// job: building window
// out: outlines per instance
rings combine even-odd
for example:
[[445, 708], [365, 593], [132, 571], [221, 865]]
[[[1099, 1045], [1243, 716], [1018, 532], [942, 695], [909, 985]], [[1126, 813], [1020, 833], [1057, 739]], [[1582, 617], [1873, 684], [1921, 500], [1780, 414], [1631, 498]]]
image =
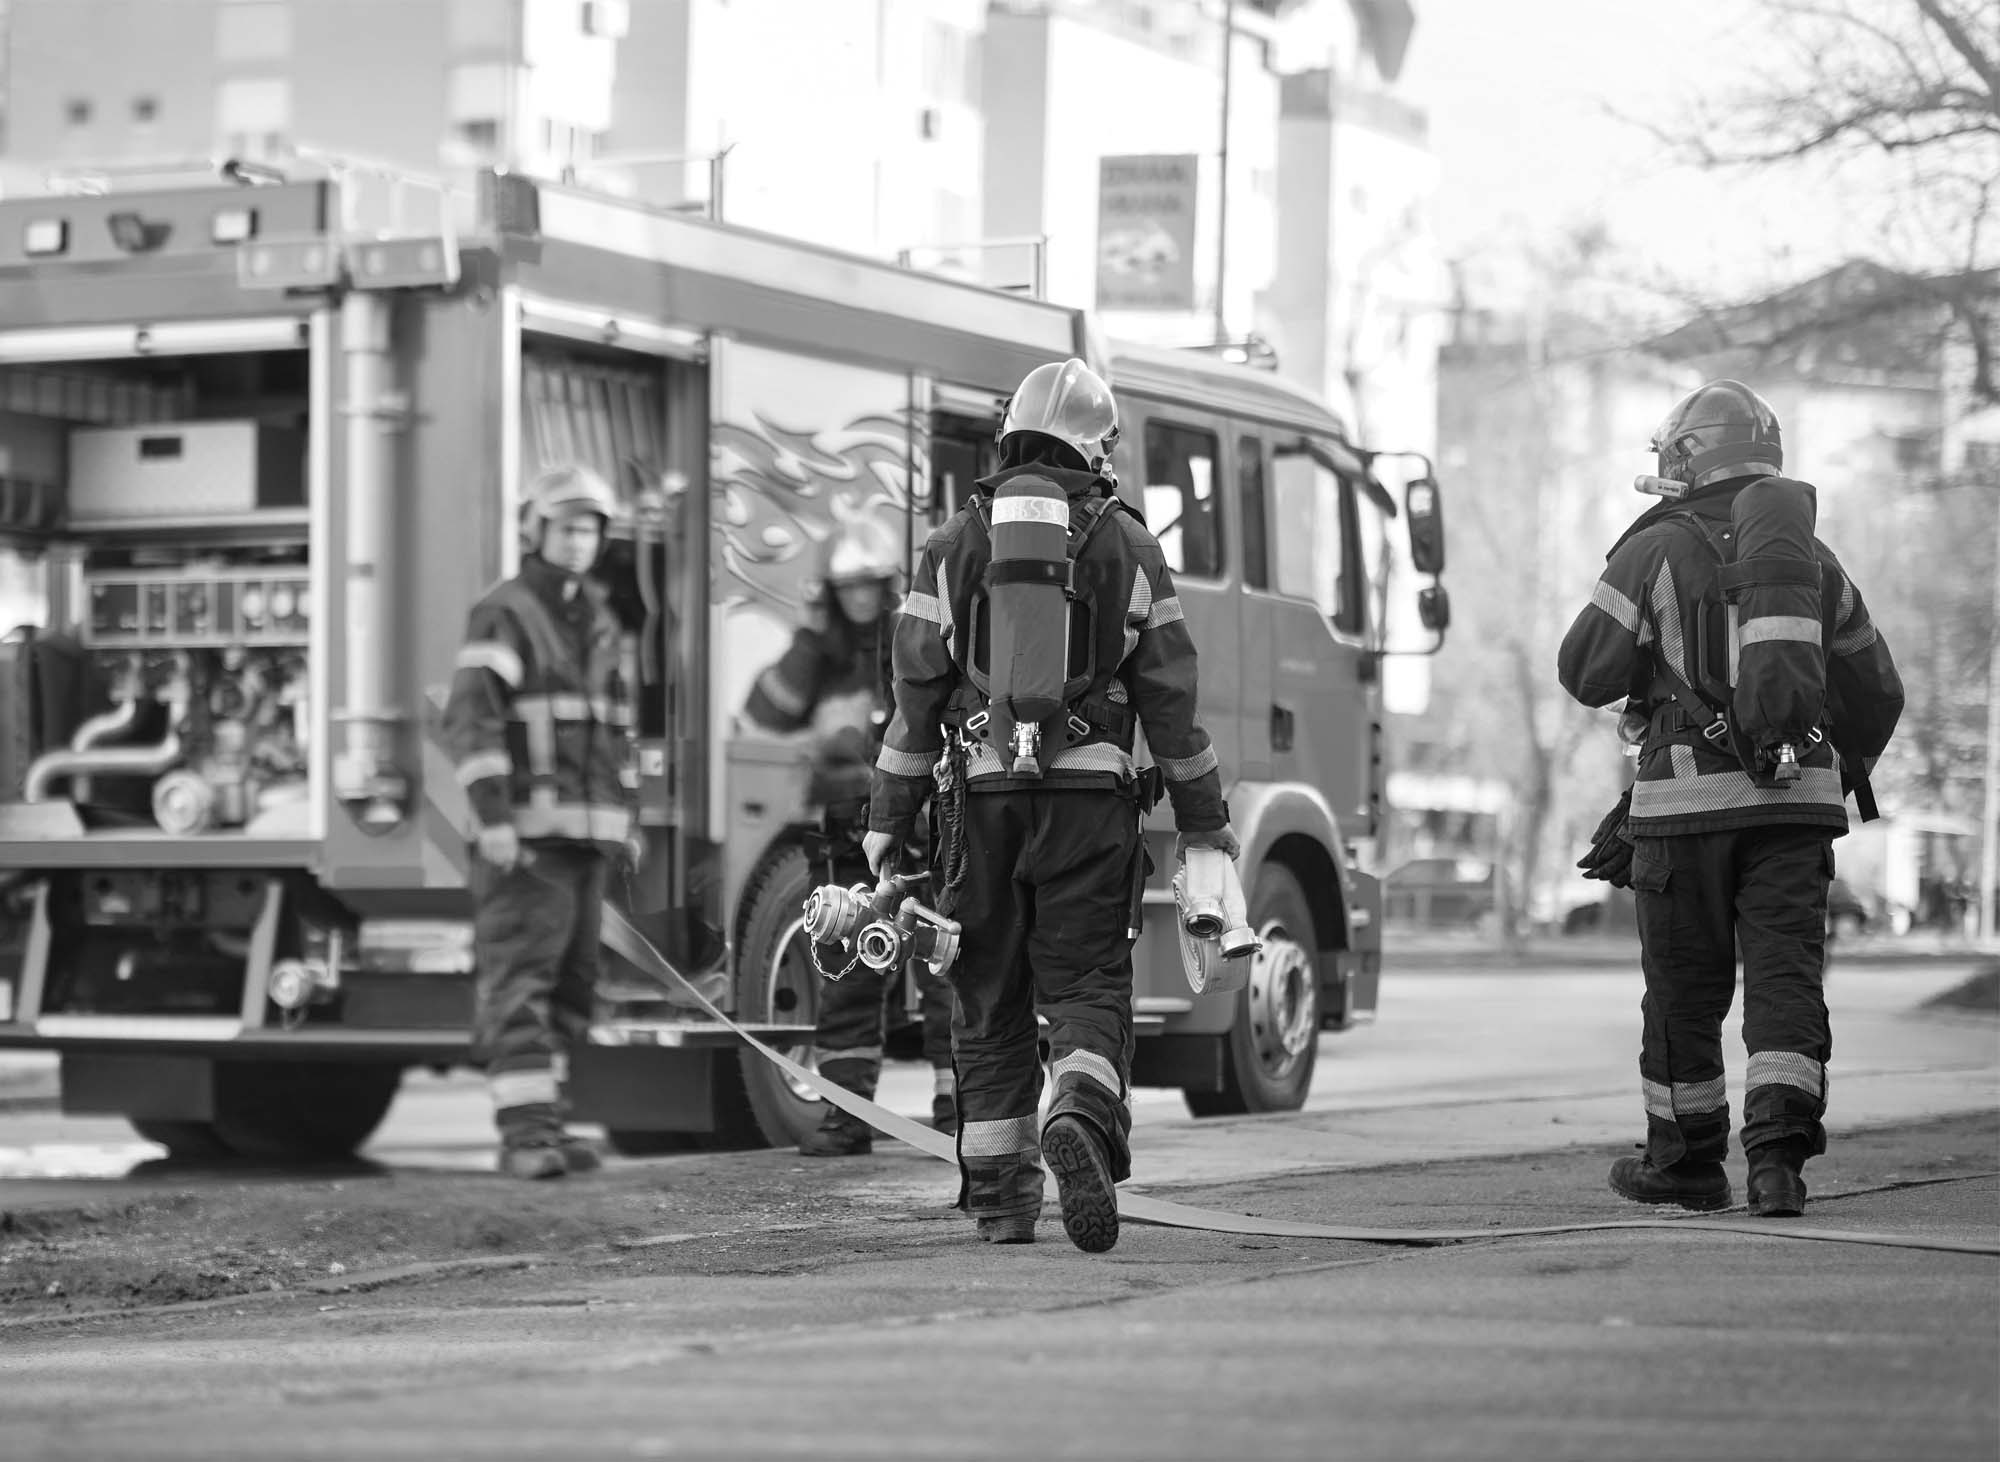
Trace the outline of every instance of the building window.
[[93, 114], [93, 103], [87, 98], [73, 97], [66, 100], [64, 104], [64, 113], [67, 124], [72, 127], [82, 127], [90, 124]]
[[1144, 507], [1148, 524], [1159, 542], [1170, 570], [1201, 578], [1221, 578], [1224, 573], [1221, 511], [1218, 489], [1218, 441], [1212, 432], [1150, 420], [1146, 426]]
[[292, 14], [289, 4], [281, 0], [228, 0], [216, 11], [216, 52], [219, 60], [228, 63], [278, 60], [288, 58], [292, 49]]
[[216, 130], [232, 152], [266, 155], [281, 148], [292, 124], [290, 81], [281, 78], [235, 78], [222, 81], [216, 92]]
[[495, 118], [460, 120], [454, 124], [454, 133], [458, 140], [467, 146], [483, 153], [491, 154], [497, 151], [500, 138], [500, 124]]
[[980, 102], [980, 53], [979, 36], [932, 19], [926, 23], [923, 42], [922, 83], [926, 94], [939, 100], [976, 108]]
[[135, 124], [149, 125], [157, 120], [159, 109], [158, 99], [150, 95], [141, 95], [133, 99], [131, 106], [132, 118]]

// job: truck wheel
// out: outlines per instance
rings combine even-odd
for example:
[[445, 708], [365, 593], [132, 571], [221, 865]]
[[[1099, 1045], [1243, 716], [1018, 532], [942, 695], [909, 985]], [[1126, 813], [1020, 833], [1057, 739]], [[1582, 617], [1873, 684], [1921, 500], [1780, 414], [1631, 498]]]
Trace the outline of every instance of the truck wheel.
[[394, 1065], [299, 1062], [219, 1062], [214, 1066], [215, 1134], [228, 1149], [243, 1157], [276, 1161], [335, 1159], [352, 1155], [372, 1134], [386, 1114], [400, 1085], [402, 1069]]
[[204, 1163], [226, 1159], [234, 1154], [217, 1133], [212, 1123], [208, 1122], [130, 1117], [128, 1121], [136, 1133], [143, 1139], [166, 1147], [169, 1161], [187, 1163]]
[[1295, 876], [1280, 864], [1266, 864], [1259, 872], [1250, 903], [1251, 922], [1264, 940], [1264, 949], [1254, 957], [1249, 985], [1239, 994], [1235, 1019], [1224, 1041], [1223, 1089], [1184, 1092], [1187, 1107], [1197, 1117], [1298, 1110], [1305, 1101], [1316, 1065], [1319, 1025], [1317, 940], [1309, 903]]
[[[813, 886], [812, 871], [803, 850], [793, 846], [776, 853], [750, 882], [737, 959], [736, 989], [737, 1009], [740, 1020], [812, 1025], [816, 1020], [820, 977], [814, 968], [803, 931], [803, 903]], [[755, 1052], [745, 1048], [740, 1053], [743, 1085], [758, 1127], [773, 1146], [792, 1146], [820, 1124], [825, 1106], [819, 1098]], [[816, 1053], [809, 1041], [779, 1050], [808, 1069], [816, 1069]]]

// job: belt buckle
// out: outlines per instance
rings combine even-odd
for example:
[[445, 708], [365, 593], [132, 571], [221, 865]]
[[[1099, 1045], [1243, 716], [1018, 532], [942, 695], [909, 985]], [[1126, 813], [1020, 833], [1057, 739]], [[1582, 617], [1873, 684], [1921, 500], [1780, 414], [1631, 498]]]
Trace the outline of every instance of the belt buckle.
[[1713, 746], [1722, 746], [1729, 733], [1729, 728], [1725, 717], [1719, 715], [1701, 730], [1703, 738]]
[[1072, 713], [1068, 718], [1067, 725], [1072, 737], [1073, 741], [1080, 741], [1091, 733], [1093, 729], [1090, 723]]

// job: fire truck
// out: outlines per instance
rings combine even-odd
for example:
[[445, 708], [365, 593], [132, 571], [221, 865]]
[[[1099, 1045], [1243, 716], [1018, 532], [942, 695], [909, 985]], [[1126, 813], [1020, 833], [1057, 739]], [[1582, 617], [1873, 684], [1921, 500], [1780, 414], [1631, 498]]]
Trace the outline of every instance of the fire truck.
[[[1078, 354], [1105, 368], [1121, 400], [1120, 485], [1166, 546], [1201, 658], [1201, 710], [1221, 755], [1261, 952], [1244, 991], [1196, 998], [1183, 975], [1165, 876], [1174, 863], [1164, 807], [1147, 826], [1158, 873], [1136, 962], [1137, 1084], [1181, 1088], [1195, 1114], [1296, 1109], [1311, 1084], [1320, 1032], [1372, 1016], [1380, 973], [1379, 886], [1366, 865], [1383, 806], [1379, 687], [1395, 500], [1327, 407], [1271, 375], [1198, 353], [1103, 344], [1086, 314], [1044, 301], [503, 171], [438, 195], [419, 226], [379, 204], [379, 178], [331, 167], [69, 190], [0, 201], [0, 596], [0, 876], [0, 1047], [58, 1052], [65, 1111], [117, 1115], [177, 1156], [345, 1154], [367, 1141], [409, 1070], [466, 1063], [474, 976], [466, 890], [468, 806], [440, 744], [439, 710], [470, 604], [518, 563], [517, 498], [538, 469], [581, 460], [617, 484], [627, 506], [603, 563], [637, 690], [647, 862], [615, 895], [629, 915], [745, 1028], [809, 1061], [817, 983], [803, 940], [805, 771], [798, 743], [753, 734], [738, 716], [752, 681], [798, 625], [817, 550], [844, 522], [877, 515], [915, 552], [986, 469], [1003, 398], [1032, 366]], [[722, 1025], [667, 998], [610, 958], [591, 1042], [572, 1056], [566, 1098], [626, 1153], [796, 1141], [820, 1108]], [[1437, 486], [1426, 473], [1407, 485], [1404, 518], [1427, 627], [1446, 622]]]

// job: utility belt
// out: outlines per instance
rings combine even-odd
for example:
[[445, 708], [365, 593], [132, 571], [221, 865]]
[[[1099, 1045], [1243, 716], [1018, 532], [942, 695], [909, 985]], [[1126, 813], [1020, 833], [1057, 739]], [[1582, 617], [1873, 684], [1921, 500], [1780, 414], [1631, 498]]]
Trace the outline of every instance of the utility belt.
[[[1135, 742], [1137, 718], [1129, 702], [1117, 701], [1104, 692], [1087, 693], [1066, 707], [1070, 746], [1108, 742], [1129, 753]], [[988, 700], [967, 684], [951, 694], [942, 717], [943, 726], [970, 741], [980, 742]]]

